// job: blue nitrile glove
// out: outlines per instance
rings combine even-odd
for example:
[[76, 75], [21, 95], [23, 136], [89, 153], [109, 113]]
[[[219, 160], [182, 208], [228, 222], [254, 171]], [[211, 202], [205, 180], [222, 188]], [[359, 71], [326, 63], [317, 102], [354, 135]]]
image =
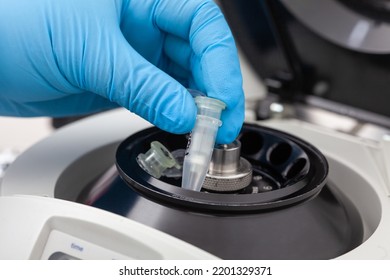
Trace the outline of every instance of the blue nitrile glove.
[[212, 1], [198, 0], [33, 0], [0, 0], [0, 114], [12, 116], [34, 116], [43, 115], [60, 116], [89, 113], [121, 105], [163, 129], [175, 133], [189, 132], [194, 125], [196, 113], [195, 103], [185, 87], [195, 88], [226, 103], [227, 107], [222, 116], [223, 124], [217, 138], [220, 143], [231, 142], [236, 137], [244, 119], [244, 98], [242, 90], [242, 80], [234, 41], [222, 14]]

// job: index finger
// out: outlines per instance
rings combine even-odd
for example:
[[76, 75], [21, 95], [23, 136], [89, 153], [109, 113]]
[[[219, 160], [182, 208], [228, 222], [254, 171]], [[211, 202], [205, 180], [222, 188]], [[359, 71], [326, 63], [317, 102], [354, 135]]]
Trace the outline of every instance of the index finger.
[[167, 32], [189, 41], [195, 56], [199, 59], [200, 67], [193, 67], [193, 73], [194, 77], [206, 91], [208, 96], [220, 99], [226, 103], [228, 109], [236, 107], [243, 95], [242, 90], [242, 81], [236, 46], [230, 30], [222, 13], [218, 7], [214, 2], [209, 0], [175, 1], [170, 0], [168, 1], [160, 0], [156, 6], [154, 16], [154, 21], [159, 28]]

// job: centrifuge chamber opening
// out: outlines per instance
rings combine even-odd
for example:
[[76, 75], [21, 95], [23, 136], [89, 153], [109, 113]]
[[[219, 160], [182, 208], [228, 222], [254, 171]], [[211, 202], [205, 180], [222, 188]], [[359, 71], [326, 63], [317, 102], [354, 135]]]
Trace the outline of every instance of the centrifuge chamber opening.
[[[240, 191], [219, 193], [204, 190], [196, 192], [180, 188], [180, 178], [163, 177], [156, 179], [140, 167], [135, 159], [137, 155], [148, 150], [152, 141], [159, 141], [172, 151], [185, 148], [187, 143], [186, 136], [173, 135], [154, 128], [144, 130], [129, 137], [119, 145], [116, 155], [116, 167], [107, 166], [107, 171], [100, 176], [92, 178], [89, 183], [84, 185], [78, 195], [79, 202], [103, 209], [132, 219], [177, 237], [224, 259], [327, 259], [336, 258], [352, 250], [364, 242], [375, 231], [380, 219], [372, 220], [373, 210], [354, 194], [352, 200], [349, 195], [351, 187], [344, 188], [343, 175], [355, 173], [347, 166], [330, 160], [330, 177], [327, 178], [328, 170], [327, 161], [315, 147], [300, 139], [279, 131], [254, 125], [245, 125], [238, 139], [242, 142], [241, 156], [253, 165], [253, 177], [250, 185]], [[375, 199], [375, 194], [369, 191], [364, 180], [356, 172], [352, 181], [354, 190], [364, 189], [364, 195]], [[67, 183], [66, 176], [61, 176], [56, 189], [61, 190]], [[67, 172], [77, 172], [68, 168]]]

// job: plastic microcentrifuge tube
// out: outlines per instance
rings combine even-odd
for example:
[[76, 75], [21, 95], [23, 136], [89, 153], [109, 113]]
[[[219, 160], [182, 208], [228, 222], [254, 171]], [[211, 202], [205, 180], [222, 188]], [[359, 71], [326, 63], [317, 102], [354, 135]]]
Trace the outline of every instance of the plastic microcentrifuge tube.
[[151, 148], [144, 154], [140, 153], [137, 157], [137, 161], [140, 166], [147, 172], [154, 177], [158, 179], [162, 176], [164, 171], [168, 169], [173, 167], [180, 168], [177, 162], [173, 156], [168, 150], [167, 148], [157, 141], [153, 141], [151, 144]]
[[221, 113], [225, 108], [227, 106], [222, 101], [204, 96], [195, 96], [195, 102], [198, 109], [196, 121], [194, 128], [191, 133], [183, 165], [182, 188], [195, 191], [200, 191], [206, 176], [214, 147], [217, 132], [222, 123], [220, 119]]

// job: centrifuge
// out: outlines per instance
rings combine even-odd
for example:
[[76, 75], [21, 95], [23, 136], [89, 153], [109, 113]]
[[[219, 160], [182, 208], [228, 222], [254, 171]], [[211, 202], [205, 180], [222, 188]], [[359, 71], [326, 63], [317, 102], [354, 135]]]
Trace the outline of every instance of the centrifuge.
[[[388, 259], [390, 251], [390, 114], [388, 108], [390, 82], [385, 79], [390, 71], [385, 62], [389, 60], [390, 44], [384, 35], [390, 26], [384, 15], [388, 13], [386, 1], [310, 0], [230, 1], [220, 3], [245, 58], [252, 64], [245, 66], [262, 79], [268, 90], [265, 98], [256, 87], [247, 92], [247, 119], [236, 141], [228, 145], [216, 146], [205, 182], [200, 192], [182, 189], [180, 169], [188, 140], [187, 135], [174, 135], [160, 130], [135, 115], [120, 109], [96, 115], [65, 126], [18, 157], [8, 169], [0, 187], [0, 219], [6, 230], [0, 234], [0, 258], [65, 259], [115, 258], [286, 259]], [[159, 156], [172, 158], [177, 162], [157, 175], [139, 161], [151, 153], [151, 146]]]

